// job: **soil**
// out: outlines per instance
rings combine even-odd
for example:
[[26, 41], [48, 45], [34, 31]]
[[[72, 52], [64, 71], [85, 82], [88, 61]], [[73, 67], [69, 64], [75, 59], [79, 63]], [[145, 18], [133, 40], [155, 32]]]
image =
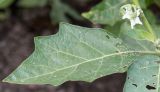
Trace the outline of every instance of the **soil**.
[[[49, 15], [50, 7], [45, 7], [30, 9], [26, 9], [18, 8], [13, 4], [10, 8], [12, 13], [8, 19], [0, 23], [0, 80], [4, 79], [9, 74], [20, 65], [21, 62], [25, 59], [33, 52], [34, 48], [34, 44], [33, 39], [35, 36], [42, 35], [49, 35], [54, 34], [57, 32], [58, 26], [57, 24], [52, 23], [49, 17]], [[0, 82], [0, 92], [122, 92], [123, 87], [126, 75], [126, 73], [122, 73], [124, 74], [115, 74], [103, 77], [98, 79], [91, 83], [83, 82], [81, 81], [77, 82], [73, 82], [69, 81], [57, 87], [56, 87], [49, 85], [19, 85], [4, 83]], [[73, 7], [80, 13], [89, 10], [91, 6], [92, 6], [96, 4], [101, 1], [99, 0], [94, 0], [91, 2], [87, 3], [83, 3], [82, 0], [66, 0], [68, 4], [69, 4]], [[72, 18], [70, 19], [72, 19], [71, 23], [73, 24], [90, 27], [94, 27], [93, 26], [88, 20], [79, 21]], [[39, 12], [39, 11], [43, 11], [44, 12]]]

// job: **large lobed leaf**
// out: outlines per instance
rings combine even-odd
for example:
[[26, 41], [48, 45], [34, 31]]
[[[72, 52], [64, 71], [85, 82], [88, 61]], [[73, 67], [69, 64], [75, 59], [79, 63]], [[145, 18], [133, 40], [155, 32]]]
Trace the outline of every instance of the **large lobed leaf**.
[[132, 62], [134, 59], [134, 55], [135, 57], [134, 51], [130, 51], [127, 46], [125, 46], [119, 38], [115, 38], [108, 34], [108, 33], [101, 29], [93, 28], [87, 28], [76, 26], [69, 24], [65, 23], [61, 23], [59, 32], [56, 35], [43, 37], [36, 37], [35, 40], [35, 50], [33, 54], [27, 59], [10, 75], [3, 81], [7, 82], [21, 84], [47, 84], [58, 85], [66, 81], [71, 80], [75, 81], [77, 80], [88, 81], [90, 82], [102, 76], [118, 72], [122, 72], [126, 71], [128, 67]]
[[[35, 40], [35, 50], [31, 56], [27, 59], [10, 75], [5, 79], [4, 78], [4, 82], [14, 83], [21, 84], [46, 84], [59, 85], [69, 80], [75, 81], [79, 80], [86, 81], [90, 82], [100, 77], [114, 73], [121, 72], [125, 72], [132, 63], [136, 58], [138, 55], [143, 54], [156, 54], [158, 53], [154, 51], [155, 47], [151, 44], [147, 42], [140, 42], [128, 39], [128, 41], [132, 43], [133, 44], [126, 44], [129, 46], [127, 46], [118, 38], [116, 38], [112, 36], [104, 30], [103, 29], [93, 28], [89, 28], [81, 27], [65, 23], [61, 23], [59, 32], [56, 35], [43, 37], [36, 37]], [[128, 48], [131, 47], [133, 48]]]

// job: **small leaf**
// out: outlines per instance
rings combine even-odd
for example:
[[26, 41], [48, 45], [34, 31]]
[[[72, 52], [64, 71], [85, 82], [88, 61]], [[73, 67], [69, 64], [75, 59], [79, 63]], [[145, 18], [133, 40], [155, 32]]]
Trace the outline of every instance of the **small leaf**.
[[123, 92], [160, 92], [160, 58], [157, 56], [143, 56], [141, 57], [135, 62], [131, 66], [128, 71], [127, 78], [125, 85], [124, 90]]
[[95, 23], [106, 24], [113, 26], [117, 21], [121, 20], [121, 16], [120, 15], [119, 10], [121, 6], [127, 3], [129, 3], [129, 0], [103, 0], [102, 2], [94, 7], [88, 12], [83, 14], [83, 16]]

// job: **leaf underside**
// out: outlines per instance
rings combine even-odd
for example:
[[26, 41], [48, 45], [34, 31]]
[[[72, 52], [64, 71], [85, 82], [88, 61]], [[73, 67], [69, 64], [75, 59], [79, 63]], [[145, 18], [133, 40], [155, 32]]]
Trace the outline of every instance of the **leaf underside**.
[[111, 36], [105, 31], [101, 29], [95, 28], [86, 28], [73, 25], [65, 23], [61, 23], [60, 26], [59, 32], [55, 35], [42, 37], [36, 37], [35, 40], [35, 50], [32, 55], [28, 58], [10, 75], [5, 79], [2, 81], [6, 82], [20, 84], [44, 84], [59, 85], [69, 80], [75, 81], [79, 80], [86, 81], [90, 82], [100, 77], [114, 73], [126, 71], [128, 67], [132, 62], [135, 59], [132, 57], [136, 56], [132, 53], [129, 54], [130, 50], [127, 46], [123, 44], [123, 43], [119, 38], [115, 38]]

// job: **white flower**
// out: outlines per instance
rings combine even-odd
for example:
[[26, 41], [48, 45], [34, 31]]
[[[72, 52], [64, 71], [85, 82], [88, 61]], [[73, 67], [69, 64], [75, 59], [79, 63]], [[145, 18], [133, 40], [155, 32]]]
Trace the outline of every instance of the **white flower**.
[[136, 19], [132, 19], [130, 20], [131, 24], [131, 25], [132, 30], [136, 24], [141, 24], [142, 26], [142, 23], [139, 18], [139, 17], [134, 18]]
[[141, 17], [139, 16], [143, 13], [142, 10], [138, 7], [134, 5], [128, 4], [121, 7], [121, 12], [123, 16], [122, 15], [122, 19], [129, 19], [131, 24], [131, 25], [132, 30], [136, 24], [141, 24], [142, 26], [142, 23], [139, 17]]

